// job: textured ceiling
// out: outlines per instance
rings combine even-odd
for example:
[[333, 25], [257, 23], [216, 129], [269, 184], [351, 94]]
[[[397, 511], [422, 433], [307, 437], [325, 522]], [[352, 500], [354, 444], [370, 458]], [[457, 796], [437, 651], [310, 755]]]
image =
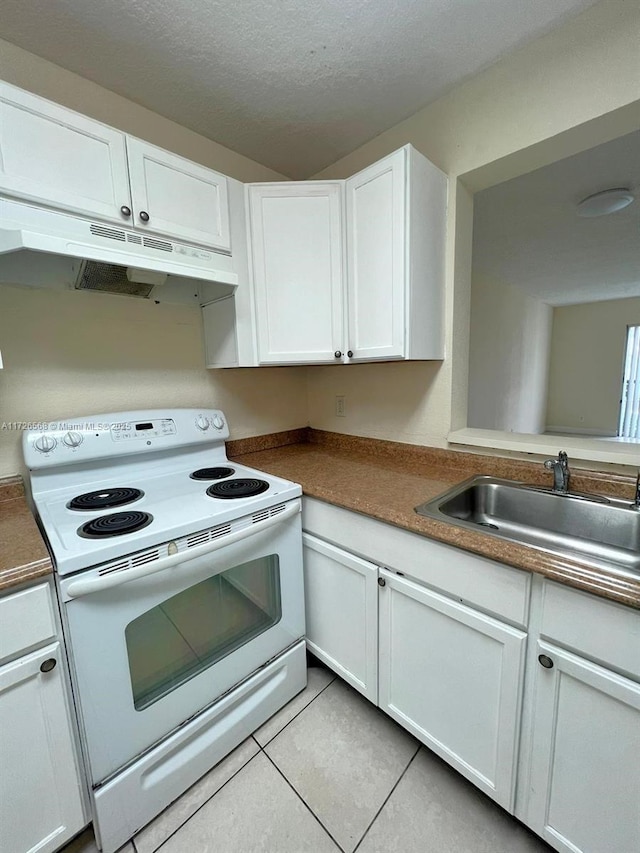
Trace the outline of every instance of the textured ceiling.
[[87, 78], [286, 175], [299, 179], [308, 177], [414, 112], [480, 69], [594, 4], [594, 0], [27, 0], [25, 0], [1, 0], [0, 35], [7, 40]]
[[[553, 305], [573, 304], [634, 296], [640, 296], [640, 132], [635, 132], [478, 193], [474, 198], [473, 274], [519, 287], [534, 297]], [[594, 193], [621, 186], [634, 190], [637, 200], [625, 209], [610, 215], [596, 218], [579, 218], [576, 213], [577, 202]]]

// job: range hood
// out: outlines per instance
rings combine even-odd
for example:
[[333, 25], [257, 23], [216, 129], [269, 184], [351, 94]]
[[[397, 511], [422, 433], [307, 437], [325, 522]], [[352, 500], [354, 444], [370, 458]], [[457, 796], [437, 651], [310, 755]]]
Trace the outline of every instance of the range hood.
[[64, 289], [90, 290], [171, 302], [192, 302], [203, 304], [231, 293], [238, 283], [238, 276], [233, 270], [230, 256], [210, 250], [146, 234], [114, 224], [92, 220], [0, 198], [0, 283]]

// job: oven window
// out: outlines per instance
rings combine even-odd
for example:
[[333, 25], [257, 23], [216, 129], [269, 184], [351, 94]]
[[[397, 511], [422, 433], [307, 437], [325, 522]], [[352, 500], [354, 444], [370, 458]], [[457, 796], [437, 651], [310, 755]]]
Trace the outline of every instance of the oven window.
[[165, 601], [138, 617], [126, 626], [125, 635], [135, 710], [142, 710], [277, 623], [281, 617], [281, 604], [278, 555], [271, 555], [244, 563], [199, 583]]

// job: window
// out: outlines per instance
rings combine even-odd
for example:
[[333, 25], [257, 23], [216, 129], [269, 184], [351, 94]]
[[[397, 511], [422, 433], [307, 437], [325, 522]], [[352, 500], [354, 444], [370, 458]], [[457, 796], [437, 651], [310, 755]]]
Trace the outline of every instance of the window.
[[624, 366], [619, 426], [617, 434], [621, 437], [635, 439], [640, 439], [640, 325], [628, 326]]

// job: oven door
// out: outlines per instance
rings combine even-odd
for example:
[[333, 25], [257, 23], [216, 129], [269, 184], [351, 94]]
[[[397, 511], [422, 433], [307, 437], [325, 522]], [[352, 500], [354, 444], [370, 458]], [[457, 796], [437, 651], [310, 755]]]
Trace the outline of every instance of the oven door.
[[304, 603], [302, 565], [300, 500], [286, 504], [281, 513], [265, 521], [239, 523], [239, 529], [193, 550], [111, 574], [94, 569], [59, 581], [75, 689], [93, 785], [99, 784], [304, 636]]

